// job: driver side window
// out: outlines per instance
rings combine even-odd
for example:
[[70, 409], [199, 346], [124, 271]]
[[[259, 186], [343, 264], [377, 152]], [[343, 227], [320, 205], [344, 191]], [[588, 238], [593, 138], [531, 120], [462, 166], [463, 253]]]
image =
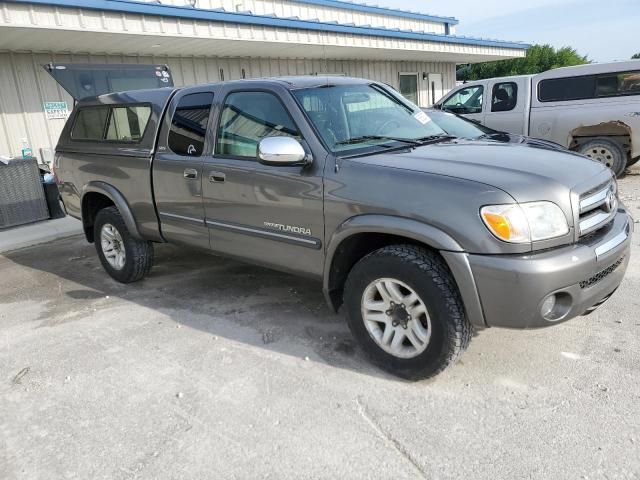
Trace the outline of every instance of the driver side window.
[[215, 154], [224, 156], [256, 158], [258, 144], [263, 138], [275, 136], [286, 136], [301, 139], [300, 133], [286, 109], [277, 97], [270, 93], [262, 92], [235, 92], [227, 96], [220, 120], [217, 136]]
[[483, 96], [484, 88], [480, 85], [466, 88], [464, 88], [458, 91], [444, 102], [443, 109], [449, 111], [460, 114], [473, 114], [482, 112]]

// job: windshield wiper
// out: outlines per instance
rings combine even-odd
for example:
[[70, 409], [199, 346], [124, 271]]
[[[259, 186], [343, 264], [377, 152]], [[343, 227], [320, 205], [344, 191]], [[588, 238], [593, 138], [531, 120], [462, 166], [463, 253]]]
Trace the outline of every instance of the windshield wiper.
[[420, 138], [415, 140], [419, 145], [425, 145], [435, 143], [452, 139], [456, 138], [455, 136], [447, 134], [438, 134], [436, 135], [432, 135]]
[[336, 143], [336, 145], [348, 145], [352, 144], [365, 143], [371, 140], [387, 140], [400, 142], [405, 143], [412, 146], [419, 146], [423, 143], [420, 141], [403, 138], [386, 136], [378, 135], [365, 135], [363, 136], [355, 137], [344, 140]]

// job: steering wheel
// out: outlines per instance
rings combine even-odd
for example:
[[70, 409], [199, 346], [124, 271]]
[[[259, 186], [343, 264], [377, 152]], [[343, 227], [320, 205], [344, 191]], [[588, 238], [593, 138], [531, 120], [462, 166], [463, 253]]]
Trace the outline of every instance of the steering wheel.
[[375, 130], [375, 135], [382, 135], [388, 127], [395, 124], [395, 128], [400, 128], [400, 125], [398, 121], [394, 119], [390, 119], [386, 121]]

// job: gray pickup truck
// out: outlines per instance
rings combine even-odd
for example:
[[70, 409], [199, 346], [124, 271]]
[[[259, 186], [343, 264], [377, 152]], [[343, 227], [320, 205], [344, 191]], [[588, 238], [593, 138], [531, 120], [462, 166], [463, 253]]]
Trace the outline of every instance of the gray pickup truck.
[[375, 364], [405, 378], [432, 377], [454, 361], [466, 349], [475, 328], [500, 327], [523, 329], [549, 326], [590, 312], [609, 298], [618, 287], [628, 264], [633, 221], [618, 199], [616, 180], [604, 165], [546, 142], [486, 133], [473, 139], [449, 136], [432, 118], [385, 85], [359, 78], [307, 77], [237, 81], [190, 87], [132, 91], [80, 100], [66, 124], [56, 150], [55, 171], [67, 213], [82, 220], [87, 241], [94, 242], [102, 265], [115, 280], [126, 283], [142, 279], [153, 267], [153, 243], [168, 242], [207, 249], [215, 253], [321, 280], [328, 304], [336, 312], [342, 304], [353, 335]]

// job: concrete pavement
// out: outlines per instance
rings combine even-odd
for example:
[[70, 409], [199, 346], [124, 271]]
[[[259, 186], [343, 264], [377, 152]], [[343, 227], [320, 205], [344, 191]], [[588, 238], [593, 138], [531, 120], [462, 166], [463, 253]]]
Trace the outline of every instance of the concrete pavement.
[[[125, 286], [112, 281], [101, 268], [93, 247], [78, 236], [49, 243], [46, 256], [37, 248], [11, 252], [0, 259], [0, 479], [188, 479], [427, 478], [520, 479], [640, 478], [640, 233], [637, 227], [628, 275], [617, 293], [591, 316], [578, 318], [550, 329], [526, 332], [489, 329], [476, 336], [460, 362], [433, 381], [413, 383], [403, 382], [372, 367], [355, 347], [341, 316], [331, 315], [325, 305], [318, 283], [168, 245], [159, 246], [152, 275], [140, 283]], [[620, 182], [623, 199], [638, 217], [640, 212], [640, 176], [630, 176]]]
[[0, 230], [0, 253], [36, 245], [43, 244], [59, 239], [82, 234], [82, 227], [81, 222], [68, 216], [64, 218], [53, 220], [48, 220], [20, 226], [5, 230]]

